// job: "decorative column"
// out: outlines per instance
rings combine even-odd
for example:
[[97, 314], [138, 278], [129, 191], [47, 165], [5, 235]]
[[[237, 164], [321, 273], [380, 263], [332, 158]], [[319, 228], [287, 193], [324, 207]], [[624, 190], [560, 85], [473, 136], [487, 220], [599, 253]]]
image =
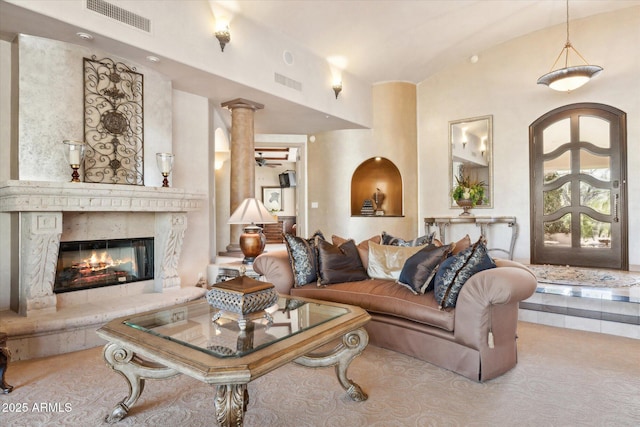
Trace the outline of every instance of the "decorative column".
[[[232, 114], [230, 169], [230, 210], [232, 214], [245, 198], [255, 197], [255, 160], [254, 137], [254, 111], [264, 108], [264, 105], [244, 99], [238, 98], [221, 104], [221, 106], [230, 109]], [[243, 225], [230, 225], [230, 243], [227, 247], [227, 252], [240, 252], [239, 240], [243, 230]]]

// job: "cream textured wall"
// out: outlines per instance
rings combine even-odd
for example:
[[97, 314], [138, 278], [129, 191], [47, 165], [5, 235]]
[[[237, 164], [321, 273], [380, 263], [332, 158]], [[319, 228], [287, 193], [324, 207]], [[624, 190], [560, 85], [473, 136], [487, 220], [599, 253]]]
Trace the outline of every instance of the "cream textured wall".
[[[529, 145], [528, 134], [529, 125], [543, 114], [560, 106], [582, 102], [593, 102], [611, 105], [627, 112], [628, 134], [628, 195], [630, 214], [640, 211], [640, 60], [638, 52], [640, 44], [640, 8], [633, 8], [571, 22], [571, 41], [590, 62], [602, 66], [605, 70], [590, 83], [571, 93], [560, 93], [535, 83], [538, 77], [547, 72], [566, 39], [565, 27], [561, 26], [528, 35], [479, 54], [479, 61], [475, 64], [465, 62], [446, 70], [419, 84], [418, 88], [419, 208], [419, 216], [434, 215], [456, 215], [460, 211], [449, 208], [448, 187], [448, 121], [490, 114], [494, 121], [494, 171], [495, 197], [493, 209], [476, 210], [477, 215], [515, 215], [520, 225], [520, 235], [517, 242], [515, 258], [528, 263], [530, 255]], [[629, 261], [632, 268], [640, 269], [640, 218], [636, 215], [629, 215]]]
[[[410, 83], [392, 82], [375, 85], [372, 90], [373, 107], [373, 130], [347, 130], [321, 133], [316, 136], [315, 142], [308, 144], [308, 184], [309, 234], [320, 228], [328, 239], [333, 234], [353, 238], [358, 242], [384, 231], [406, 239], [414, 238], [423, 231], [417, 225], [417, 196], [418, 192], [416, 146], [417, 137], [416, 118], [416, 86]], [[396, 165], [402, 174], [404, 189], [404, 217], [351, 217], [350, 206], [350, 188], [352, 174], [360, 163], [375, 156], [386, 157]], [[318, 208], [311, 208], [314, 202], [318, 204]]]
[[[214, 132], [209, 123], [209, 103], [207, 98], [175, 90], [172, 93], [173, 102], [172, 115], [173, 130], [172, 135], [172, 151], [175, 156], [174, 160], [175, 170], [170, 176], [172, 187], [183, 188], [189, 191], [205, 194], [209, 194], [209, 174], [213, 169], [213, 163], [210, 159], [209, 146], [209, 134]], [[206, 268], [211, 258], [209, 237], [212, 231], [210, 227], [209, 216], [213, 209], [212, 204], [205, 200], [203, 208], [187, 215], [188, 226], [185, 233], [181, 256], [179, 262], [179, 272], [183, 286], [196, 284], [201, 276], [206, 280]]]
[[162, 178], [157, 169], [155, 153], [171, 151], [171, 81], [156, 72], [125, 59], [116, 57], [107, 53], [49, 39], [24, 35], [19, 35], [17, 41], [19, 55], [18, 90], [18, 153], [11, 153], [10, 157], [19, 159], [18, 179], [41, 181], [70, 181], [71, 172], [65, 160], [62, 145], [64, 139], [84, 140], [83, 85], [83, 58], [94, 55], [99, 59], [108, 57], [116, 61], [121, 61], [144, 75], [144, 183], [148, 186], [161, 186]]

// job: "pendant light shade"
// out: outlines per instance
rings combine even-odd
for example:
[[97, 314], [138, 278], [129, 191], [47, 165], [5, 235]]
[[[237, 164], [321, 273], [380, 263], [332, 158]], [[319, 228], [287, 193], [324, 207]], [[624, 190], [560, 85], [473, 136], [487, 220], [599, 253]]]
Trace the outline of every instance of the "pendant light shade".
[[[569, 38], [569, 4], [566, 0], [566, 27], [567, 39], [565, 44], [552, 66], [550, 72], [540, 77], [536, 83], [549, 86], [552, 90], [569, 92], [578, 88], [584, 85], [593, 77], [599, 74], [604, 69], [596, 65], [589, 65], [585, 59], [572, 45]], [[582, 65], [569, 66], [570, 61], [569, 57], [572, 52], [576, 56], [585, 64]], [[557, 64], [564, 56], [564, 68], [556, 68]]]

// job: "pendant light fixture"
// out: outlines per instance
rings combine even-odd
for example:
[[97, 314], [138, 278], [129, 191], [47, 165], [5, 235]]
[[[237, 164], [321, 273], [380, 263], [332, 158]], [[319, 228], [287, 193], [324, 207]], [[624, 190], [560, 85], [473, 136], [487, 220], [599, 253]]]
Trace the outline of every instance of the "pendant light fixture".
[[[538, 79], [537, 83], [547, 85], [553, 90], [569, 92], [578, 88], [584, 85], [593, 77], [600, 73], [604, 69], [596, 65], [589, 65], [585, 59], [573, 46], [570, 41], [569, 34], [569, 1], [566, 0], [566, 32], [567, 36], [565, 44], [551, 68], [552, 71], [542, 76]], [[584, 63], [584, 65], [569, 66], [569, 56], [571, 51], [575, 53]], [[556, 68], [556, 66], [564, 55], [564, 68]]]

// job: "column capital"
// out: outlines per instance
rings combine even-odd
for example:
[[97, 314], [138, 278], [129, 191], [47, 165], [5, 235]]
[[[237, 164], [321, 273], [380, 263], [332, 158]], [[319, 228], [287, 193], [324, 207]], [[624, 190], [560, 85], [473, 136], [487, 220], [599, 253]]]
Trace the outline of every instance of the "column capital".
[[227, 108], [231, 110], [235, 108], [245, 108], [255, 110], [263, 109], [264, 105], [256, 102], [241, 98], [237, 98], [232, 100], [221, 103], [222, 108]]

